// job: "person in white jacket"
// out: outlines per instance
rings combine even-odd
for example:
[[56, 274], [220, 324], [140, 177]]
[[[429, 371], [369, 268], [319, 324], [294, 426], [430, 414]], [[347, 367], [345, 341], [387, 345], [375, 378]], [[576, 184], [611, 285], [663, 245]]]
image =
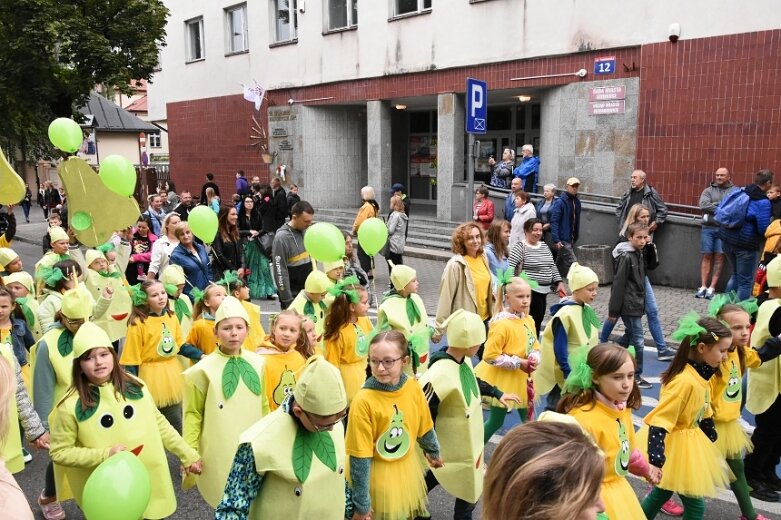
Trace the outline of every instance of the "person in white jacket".
[[403, 264], [403, 256], [406, 238], [408, 222], [408, 218], [404, 211], [404, 205], [402, 199], [397, 195], [393, 195], [390, 200], [390, 206], [392, 211], [388, 219], [387, 225], [388, 231], [388, 253], [385, 260], [389, 262], [389, 274], [392, 267], [391, 262], [395, 265], [399, 265]]
[[518, 242], [522, 241], [525, 237], [524, 230], [524, 225], [526, 221], [532, 218], [536, 218], [536, 210], [530, 199], [529, 194], [522, 190], [515, 194], [515, 210], [511, 222], [511, 232], [509, 246], [511, 248]]

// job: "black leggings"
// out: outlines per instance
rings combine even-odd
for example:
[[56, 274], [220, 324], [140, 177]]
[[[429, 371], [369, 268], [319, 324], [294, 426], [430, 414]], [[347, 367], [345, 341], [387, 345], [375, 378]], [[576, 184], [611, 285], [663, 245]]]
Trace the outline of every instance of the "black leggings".
[[542, 322], [546, 312], [547, 300], [547, 294], [544, 294], [533, 291], [532, 292], [530, 308], [530, 313], [535, 323], [537, 336], [541, 333]]
[[49, 460], [45, 473], [45, 487], [43, 491], [43, 495], [47, 498], [56, 496], [56, 490], [54, 473], [53, 468], [53, 463]]
[[767, 474], [775, 471], [775, 467], [778, 463], [781, 452], [781, 396], [778, 396], [774, 402], [766, 411], [755, 416], [756, 426], [751, 438], [754, 448], [753, 452], [745, 456], [745, 475], [748, 480], [759, 479], [764, 479]]
[[[370, 256], [363, 250], [359, 242], [357, 249], [357, 256], [361, 267], [368, 275], [372, 270], [372, 260]], [[372, 275], [373, 278], [373, 272]]]

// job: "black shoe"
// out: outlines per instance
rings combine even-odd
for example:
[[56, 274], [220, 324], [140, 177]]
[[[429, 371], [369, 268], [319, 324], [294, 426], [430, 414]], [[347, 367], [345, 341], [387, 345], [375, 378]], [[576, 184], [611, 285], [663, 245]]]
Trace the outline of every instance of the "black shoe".
[[673, 360], [676, 354], [668, 349], [666, 349], [666, 350], [658, 352], [657, 357], [658, 360], [664, 362], [668, 362]]
[[649, 382], [645, 380], [641, 377], [636, 377], [635, 380], [636, 385], [641, 389], [652, 389], [653, 385]]
[[767, 502], [779, 502], [779, 494], [768, 487], [763, 481], [752, 479], [747, 482], [751, 489], [750, 496], [759, 500]]
[[769, 470], [764, 476], [763, 482], [767, 488], [773, 491], [781, 492], [781, 480], [775, 472], [774, 470]]

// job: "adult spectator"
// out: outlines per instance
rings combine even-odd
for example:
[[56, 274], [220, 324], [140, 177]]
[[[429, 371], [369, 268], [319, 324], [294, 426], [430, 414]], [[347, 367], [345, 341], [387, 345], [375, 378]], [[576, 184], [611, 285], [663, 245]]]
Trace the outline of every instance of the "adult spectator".
[[169, 263], [171, 253], [179, 242], [175, 232], [176, 228], [181, 221], [179, 214], [175, 212], [170, 212], [165, 218], [163, 222], [163, 228], [164, 234], [157, 239], [152, 246], [150, 264], [147, 273], [147, 279], [155, 279], [159, 273], [161, 273]]
[[214, 173], [207, 173], [206, 175], [207, 181], [202, 187], [199, 200], [202, 205], [207, 200], [206, 191], [209, 187], [213, 189], [215, 195], [219, 197], [220, 193], [219, 186], [213, 182], [214, 177]]
[[[250, 297], [254, 299], [263, 298], [271, 299], [276, 292], [270, 270], [270, 259], [263, 247], [267, 240], [273, 241], [273, 233], [267, 233], [263, 232], [261, 216], [254, 198], [250, 196], [245, 196], [239, 209], [238, 214], [239, 218], [238, 222], [239, 232], [244, 244], [244, 266], [249, 273], [246, 278], [250, 293]], [[268, 235], [266, 239], [262, 237]]]
[[409, 218], [410, 212], [410, 200], [405, 192], [406, 190], [404, 185], [400, 183], [395, 183], [390, 187], [391, 196], [398, 196], [401, 198], [404, 208], [404, 212]]
[[[379, 212], [379, 206], [375, 199], [375, 190], [370, 186], [364, 186], [361, 190], [361, 196], [362, 204], [356, 216], [352, 229], [353, 236], [357, 235], [358, 230], [363, 222], [369, 218], [374, 218], [378, 216]], [[366, 272], [369, 278], [373, 278], [372, 265], [371, 259], [365, 251], [359, 241], [357, 250], [357, 254], [361, 268]]]
[[399, 265], [403, 264], [403, 256], [406, 239], [406, 232], [408, 224], [408, 218], [404, 211], [403, 203], [400, 197], [393, 195], [390, 200], [391, 213], [388, 219], [387, 225], [388, 231], [388, 257], [385, 259], [388, 261], [389, 275], [392, 268], [390, 262], [395, 265]]
[[312, 224], [314, 217], [314, 209], [307, 201], [299, 201], [292, 209], [292, 216], [288, 223], [278, 229], [274, 238], [272, 249], [273, 276], [275, 281], [282, 309], [286, 309], [304, 286], [307, 277], [312, 270], [312, 260], [304, 245], [304, 232]]
[[130, 240], [131, 250], [131, 254], [125, 272], [125, 276], [129, 285], [134, 285], [144, 280], [151, 262], [151, 254], [152, 248], [157, 239], [157, 235], [150, 230], [151, 225], [146, 214], [139, 217]]
[[496, 276], [499, 270], [507, 269], [508, 265], [509, 244], [511, 229], [509, 221], [503, 219], [493, 220], [487, 234], [485, 248], [486, 255], [492, 275]]
[[211, 268], [213, 279], [218, 280], [222, 278], [227, 271], [237, 271], [239, 276], [243, 278], [244, 270], [242, 248], [238, 226], [238, 213], [235, 207], [222, 206], [218, 216], [218, 231], [212, 244], [211, 257]]
[[510, 248], [518, 242], [522, 240], [524, 235], [524, 223], [528, 220], [536, 217], [536, 211], [535, 207], [531, 201], [528, 193], [522, 190], [515, 195], [515, 212], [511, 221], [511, 225]]
[[541, 220], [543, 227], [543, 239], [550, 248], [552, 244], [551, 237], [550, 212], [552, 208], [553, 204], [556, 199], [556, 186], [553, 184], [546, 184], [543, 188], [543, 198], [536, 204], [536, 217]]
[[236, 193], [242, 197], [250, 193], [250, 186], [245, 176], [244, 171], [240, 169], [236, 173], [236, 178], [235, 183]]
[[25, 183], [25, 194], [24, 198], [20, 203], [22, 207], [25, 217], [26, 222], [29, 223], [29, 215], [32, 203], [32, 194], [30, 189], [29, 184]]
[[288, 214], [287, 197], [280, 178], [275, 176], [271, 181], [272, 197], [272, 203], [274, 218], [275, 231], [281, 227], [286, 221]]
[[556, 263], [562, 277], [566, 276], [571, 266], [576, 260], [574, 248], [579, 236], [579, 229], [581, 218], [581, 202], [578, 197], [580, 182], [578, 178], [572, 177], [566, 181], [565, 191], [559, 198], [555, 199], [550, 212], [551, 238], [553, 248], [556, 252]]
[[163, 207], [163, 198], [159, 195], [155, 194], [149, 196], [148, 200], [149, 204], [148, 209], [141, 214], [146, 217], [147, 217], [150, 223], [150, 229], [154, 234], [159, 236], [162, 232], [163, 221], [166, 215], [166, 213]]
[[201, 290], [205, 289], [212, 279], [211, 270], [209, 264], [208, 254], [204, 246], [196, 242], [187, 222], [180, 222], [175, 231], [175, 236], [180, 242], [173, 250], [170, 257], [170, 263], [182, 267], [185, 277], [185, 287], [183, 292], [189, 296], [191, 296], [192, 289], [195, 287]]
[[173, 210], [173, 212], [177, 213], [182, 221], [187, 221], [190, 211], [195, 207], [191, 193], [192, 192], [187, 191], [183, 191], [180, 197], [181, 201]]
[[533, 147], [530, 143], [522, 146], [522, 160], [518, 167], [513, 171], [513, 176], [520, 178], [523, 182], [524, 191], [531, 193], [536, 193], [536, 186], [539, 173], [539, 166], [540, 162], [539, 158], [533, 155]]
[[164, 181], [159, 191], [163, 201], [163, 208], [166, 214], [170, 213], [181, 201], [180, 197], [177, 195], [175, 185], [172, 181]]
[[667, 216], [668, 210], [657, 191], [646, 183], [646, 173], [642, 170], [634, 170], [630, 178], [630, 188], [622, 197], [615, 211], [616, 216], [618, 220], [618, 226], [620, 230], [625, 222], [630, 208], [636, 204], [642, 203], [650, 209], [649, 234], [653, 234], [658, 227], [664, 222]]
[[541, 240], [543, 235], [543, 225], [540, 219], [532, 218], [524, 222], [524, 239], [513, 246], [509, 254], [508, 267], [516, 274], [524, 271], [531, 280], [537, 282], [538, 287], [532, 289], [530, 313], [534, 320], [538, 335], [542, 328], [542, 322], [547, 309], [547, 296], [555, 285], [556, 291], [561, 295], [566, 294], [567, 289], [557, 268], [550, 249], [545, 242]]
[[[724, 255], [721, 240], [718, 235], [719, 227], [713, 217], [717, 207], [724, 197], [734, 186], [730, 179], [730, 174], [727, 168], [721, 167], [714, 172], [714, 181], [702, 193], [699, 200], [699, 205], [703, 213], [702, 217], [701, 240], [700, 249], [702, 256], [700, 269], [701, 285], [695, 295], [696, 298], [712, 299], [715, 293], [715, 288], [720, 276], [724, 260]], [[708, 281], [710, 275], [710, 284]]]
[[475, 199], [473, 205], [473, 221], [478, 223], [483, 230], [487, 231], [495, 217], [495, 208], [493, 203], [489, 198], [489, 192], [486, 186], [479, 186], [475, 191]]
[[487, 162], [492, 169], [492, 173], [490, 181], [490, 185], [500, 188], [509, 188], [513, 177], [513, 173], [515, 156], [514, 152], [508, 148], [504, 148], [502, 155], [502, 161], [497, 163], [492, 155]]
[[504, 208], [504, 219], [510, 222], [514, 216], [515, 210], [515, 197], [519, 192], [523, 191], [523, 184], [520, 178], [512, 178], [510, 185], [511, 192], [506, 197]]
[[258, 185], [258, 192], [255, 197], [255, 204], [261, 219], [261, 231], [272, 234], [277, 230], [275, 206], [273, 204], [273, 195], [271, 186], [266, 183]]
[[205, 199], [201, 199], [201, 204], [206, 206], [213, 210], [215, 214], [219, 214], [220, 206], [220, 198], [211, 187], [206, 189]]
[[44, 184], [42, 196], [43, 200], [43, 207], [44, 215], [47, 219], [50, 212], [62, 204], [62, 199], [57, 189], [53, 185], [52, 181], [46, 180]]
[[291, 215], [292, 208], [295, 204], [301, 200], [298, 194], [299, 189], [296, 184], [292, 184], [287, 194], [286, 200], [287, 204], [288, 212], [288, 217]]
[[494, 312], [494, 299], [490, 269], [484, 250], [484, 241], [482, 228], [474, 222], [460, 224], [452, 234], [451, 249], [454, 254], [444, 268], [439, 287], [439, 297], [436, 314], [436, 330], [440, 334], [445, 332], [444, 323], [446, 319], [459, 309], [475, 313], [487, 324]]
[[755, 271], [758, 261], [758, 254], [766, 229], [771, 221], [771, 203], [765, 195], [772, 185], [773, 172], [767, 169], [756, 172], [754, 183], [742, 188], [749, 197], [749, 201], [744, 224], [734, 229], [728, 229], [722, 225], [719, 230], [719, 236], [723, 242], [723, 249], [726, 257], [732, 266], [733, 274], [727, 286], [727, 291], [736, 290], [740, 301], [750, 298]]

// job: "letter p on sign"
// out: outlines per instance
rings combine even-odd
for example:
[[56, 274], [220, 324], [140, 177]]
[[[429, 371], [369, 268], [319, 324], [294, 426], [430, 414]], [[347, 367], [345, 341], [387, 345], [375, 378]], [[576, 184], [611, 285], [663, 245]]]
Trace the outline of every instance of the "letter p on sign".
[[485, 134], [487, 126], [487, 84], [483, 81], [467, 78], [466, 89], [466, 100], [467, 104], [466, 111], [466, 132], [476, 134]]

